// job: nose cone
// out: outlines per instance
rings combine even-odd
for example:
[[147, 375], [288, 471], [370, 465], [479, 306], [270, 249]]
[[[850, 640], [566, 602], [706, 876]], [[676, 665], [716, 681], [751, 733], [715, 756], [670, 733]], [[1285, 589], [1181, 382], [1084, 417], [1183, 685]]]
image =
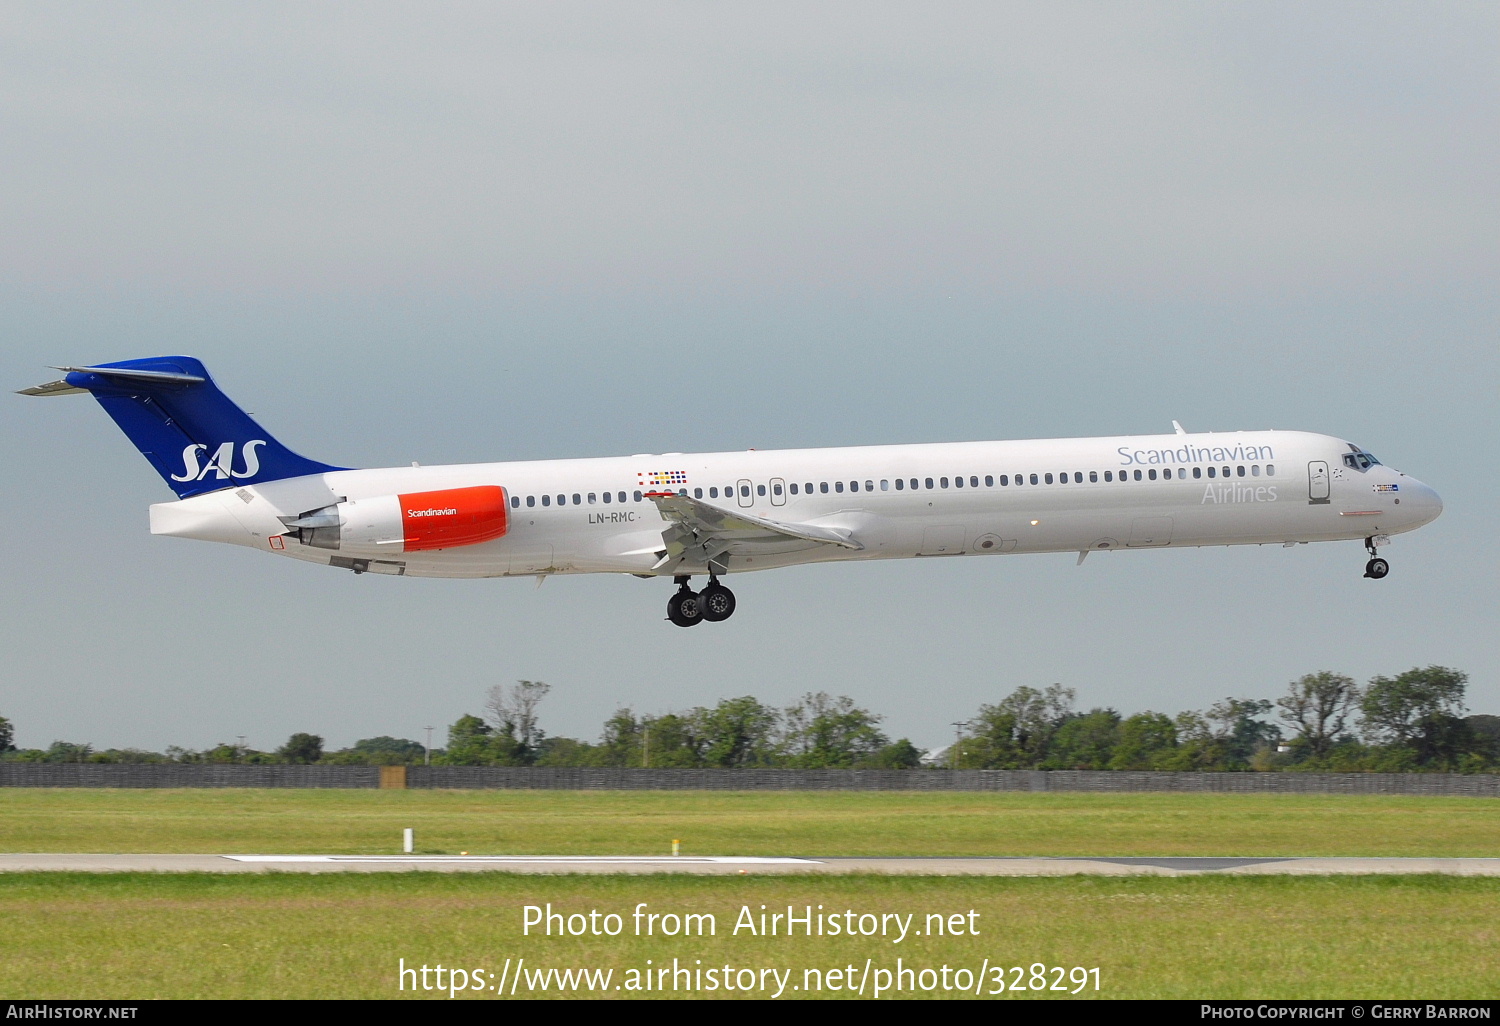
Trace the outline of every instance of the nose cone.
[[1437, 492], [1429, 486], [1408, 476], [1401, 483], [1402, 504], [1406, 516], [1410, 518], [1412, 527], [1420, 527], [1433, 521], [1443, 512], [1444, 504]]

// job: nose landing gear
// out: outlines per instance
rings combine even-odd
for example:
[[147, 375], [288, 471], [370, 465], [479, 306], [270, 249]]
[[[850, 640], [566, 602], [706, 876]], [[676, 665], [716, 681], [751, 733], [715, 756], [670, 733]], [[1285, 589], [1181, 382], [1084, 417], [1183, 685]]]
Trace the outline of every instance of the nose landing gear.
[[1388, 561], [1376, 555], [1376, 549], [1373, 537], [1366, 539], [1366, 548], [1371, 558], [1366, 564], [1364, 577], [1368, 579], [1381, 579], [1387, 576], [1390, 568]]
[[673, 578], [680, 588], [669, 600], [667, 607], [667, 619], [679, 627], [692, 627], [703, 621], [718, 622], [728, 619], [735, 611], [736, 601], [732, 591], [717, 582], [717, 578], [711, 575], [709, 583], [700, 594], [693, 592], [689, 585], [689, 576], [684, 575]]

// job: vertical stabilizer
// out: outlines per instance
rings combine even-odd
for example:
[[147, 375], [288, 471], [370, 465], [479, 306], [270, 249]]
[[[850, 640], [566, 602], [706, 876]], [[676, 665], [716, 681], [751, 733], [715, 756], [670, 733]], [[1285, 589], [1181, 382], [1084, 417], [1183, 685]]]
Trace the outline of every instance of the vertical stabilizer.
[[344, 469], [302, 457], [283, 446], [219, 390], [200, 361], [190, 357], [166, 356], [84, 367], [63, 367], [65, 379], [25, 391], [29, 395], [57, 395], [85, 391], [91, 393], [181, 499], [239, 484], [253, 484]]

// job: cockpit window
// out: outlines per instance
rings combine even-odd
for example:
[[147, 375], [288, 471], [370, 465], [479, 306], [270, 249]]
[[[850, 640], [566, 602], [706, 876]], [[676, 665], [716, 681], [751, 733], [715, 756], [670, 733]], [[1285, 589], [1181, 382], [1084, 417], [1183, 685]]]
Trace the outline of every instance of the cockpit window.
[[1343, 463], [1352, 469], [1363, 471], [1372, 466], [1380, 465], [1380, 461], [1376, 457], [1350, 443], [1351, 452], [1343, 455]]

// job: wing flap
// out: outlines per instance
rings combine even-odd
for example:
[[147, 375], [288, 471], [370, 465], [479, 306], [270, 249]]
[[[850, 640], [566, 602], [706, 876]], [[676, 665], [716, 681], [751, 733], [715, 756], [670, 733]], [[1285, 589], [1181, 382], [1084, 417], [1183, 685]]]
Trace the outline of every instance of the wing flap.
[[728, 555], [785, 548], [788, 544], [805, 548], [829, 545], [856, 551], [864, 547], [852, 537], [852, 532], [820, 525], [783, 522], [757, 516], [746, 511], [726, 508], [676, 493], [647, 493], [670, 526], [662, 533], [666, 552], [652, 569], [659, 570], [688, 561], [712, 566]]

